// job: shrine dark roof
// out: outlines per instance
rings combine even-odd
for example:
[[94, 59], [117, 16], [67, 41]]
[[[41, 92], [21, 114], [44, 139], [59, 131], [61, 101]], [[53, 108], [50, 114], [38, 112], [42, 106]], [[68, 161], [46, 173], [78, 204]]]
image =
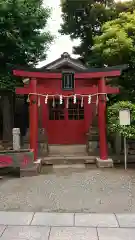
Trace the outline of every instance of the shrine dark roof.
[[12, 70], [23, 70], [29, 72], [44, 72], [60, 73], [65, 70], [67, 65], [70, 68], [66, 70], [68, 71], [72, 71], [76, 73], [85, 72], [92, 72], [90, 73], [99, 72], [117, 71], [116, 70], [122, 71], [128, 68], [128, 65], [122, 65], [109, 67], [99, 68], [90, 68], [82, 63], [81, 61], [73, 58], [66, 52], [64, 52], [61, 56], [61, 57], [50, 63], [40, 68], [32, 68], [24, 66], [18, 66], [20, 65], [14, 66], [9, 65], [11, 66], [9, 68]]
[[61, 57], [42, 67], [39, 69], [55, 69], [55, 70], [61, 67], [68, 66], [74, 69], [78, 70], [81, 69], [79, 70], [87, 69], [87, 66], [83, 64], [80, 60], [73, 58], [66, 52], [64, 52], [61, 56]]
[[[92, 72], [90, 73], [99, 72], [106, 72], [119, 70], [122, 71], [127, 69], [128, 67], [128, 65], [120, 65], [116, 66], [109, 67], [99, 68], [89, 68], [76, 71], [74, 69], [73, 72], [81, 73], [82, 72], [87, 73]], [[18, 66], [11, 66], [10, 68], [13, 70], [21, 70], [29, 72], [41, 72], [46, 73], [44, 72], [50, 73], [48, 72], [52, 73], [56, 73], [54, 72], [59, 73], [64, 72], [64, 70], [54, 69], [56, 70], [52, 69], [40, 68], [35, 68], [25, 67], [17, 65]], [[69, 70], [69, 72], [71, 71], [73, 70]]]
[[[81, 78], [81, 76], [84, 76], [83, 73], [87, 79], [89, 78], [88, 73], [92, 74], [91, 75], [91, 77], [95, 78], [100, 75], [101, 76], [107, 77], [111, 76], [111, 77], [120, 75], [122, 71], [128, 68], [128, 65], [122, 65], [109, 67], [99, 68], [90, 68], [82, 63], [82, 62], [76, 59], [72, 58], [71, 57], [68, 53], [64, 52], [61, 56], [61, 57], [50, 63], [40, 68], [34, 68], [23, 66], [18, 66], [20, 65], [15, 66], [11, 66], [11, 64], [9, 67], [14, 75], [17, 76], [22, 76], [24, 80], [23, 81], [23, 82], [28, 83], [29, 81], [29, 77], [39, 77], [39, 76], [43, 78], [46, 77], [45, 74], [46, 73], [58, 73], [58, 74], [63, 72], [66, 71], [71, 72], [71, 71], [75, 73], [75, 74], [79, 74], [80, 73], [79, 77]], [[109, 73], [109, 72], [113, 72], [114, 73]], [[118, 72], [119, 70], [119, 74]], [[87, 74], [87, 78], [86, 76]]]

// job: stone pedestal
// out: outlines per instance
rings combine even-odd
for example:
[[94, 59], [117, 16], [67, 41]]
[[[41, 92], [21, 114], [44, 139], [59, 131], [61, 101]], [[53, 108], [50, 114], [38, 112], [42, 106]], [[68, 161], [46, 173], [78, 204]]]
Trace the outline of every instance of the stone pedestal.
[[99, 158], [96, 158], [96, 163], [97, 167], [102, 168], [112, 168], [113, 166], [113, 160], [111, 159], [103, 160]]
[[98, 157], [99, 153], [99, 150], [98, 141], [94, 140], [92, 141], [88, 141], [87, 150], [88, 155], [95, 155], [96, 156], [97, 155]]
[[[44, 157], [48, 155], [48, 144], [47, 135], [44, 129], [38, 129], [38, 157]], [[22, 148], [25, 149], [29, 149], [30, 147], [29, 141], [30, 135], [29, 129], [28, 129], [26, 134], [24, 138], [23, 136], [22, 143]]]
[[13, 138], [13, 150], [17, 151], [20, 150], [20, 129], [18, 128], [13, 128], [12, 132]]

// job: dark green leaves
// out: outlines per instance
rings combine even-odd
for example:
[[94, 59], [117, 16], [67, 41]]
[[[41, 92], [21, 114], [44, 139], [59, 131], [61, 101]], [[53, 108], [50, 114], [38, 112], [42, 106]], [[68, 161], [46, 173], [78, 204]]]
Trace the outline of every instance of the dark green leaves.
[[[12, 88], [14, 84], [11, 84], [11, 82], [16, 84], [16, 80], [14, 83], [13, 77], [7, 73], [7, 64], [17, 65], [21, 65], [28, 66], [28, 65], [35, 66], [41, 59], [46, 58], [46, 53], [51, 42], [52, 42], [53, 38], [49, 31], [45, 30], [50, 13], [50, 9], [43, 7], [41, 0], [0, 0], [0, 64], [0, 79], [2, 87], [6, 84]], [[3, 79], [5, 78], [3, 85]]]
[[[109, 132], [114, 133], [119, 133], [125, 137], [133, 139], [135, 139], [135, 108], [135, 104], [130, 103], [132, 102], [124, 101], [120, 101], [122, 102], [118, 102], [109, 107], [108, 107], [107, 111], [108, 121], [108, 128]], [[121, 126], [119, 123], [119, 111], [123, 109], [128, 109], [130, 110], [131, 118], [131, 125], [127, 126]]]

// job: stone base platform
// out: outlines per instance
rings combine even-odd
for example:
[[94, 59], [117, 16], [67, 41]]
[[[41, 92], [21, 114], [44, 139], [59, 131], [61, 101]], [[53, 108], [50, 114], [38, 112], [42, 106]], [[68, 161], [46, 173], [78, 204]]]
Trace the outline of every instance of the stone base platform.
[[50, 156], [43, 158], [42, 159], [42, 165], [53, 165], [74, 164], [86, 164], [93, 163], [91, 164], [95, 163], [96, 159], [96, 156], [85, 156], [75, 155], [71, 156], [70, 154], [70, 156], [66, 155], [64, 157], [64, 155], [62, 156]]
[[102, 168], [112, 168], [113, 166], [113, 160], [111, 159], [103, 160], [99, 158], [96, 158], [96, 163], [97, 167]]

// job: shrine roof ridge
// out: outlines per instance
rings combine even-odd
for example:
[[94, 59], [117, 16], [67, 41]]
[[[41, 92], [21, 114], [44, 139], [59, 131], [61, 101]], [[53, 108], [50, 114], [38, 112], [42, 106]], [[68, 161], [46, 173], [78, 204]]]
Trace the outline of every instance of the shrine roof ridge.
[[[128, 65], [126, 64], [122, 65], [112, 66], [107, 67], [95, 68], [97, 67], [93, 68], [89, 68], [76, 71], [74, 70], [69, 70], [69, 72], [82, 73], [87, 73], [92, 72], [90, 73], [99, 72], [105, 72], [114, 71], [118, 70], [122, 72], [124, 70], [128, 69]], [[29, 72], [35, 72], [52, 73], [60, 73], [64, 72], [64, 70], [62, 71], [58, 69], [49, 69], [37, 68], [25, 67], [17, 65], [11, 65], [7, 67], [12, 71], [15, 70], [21, 70]]]

